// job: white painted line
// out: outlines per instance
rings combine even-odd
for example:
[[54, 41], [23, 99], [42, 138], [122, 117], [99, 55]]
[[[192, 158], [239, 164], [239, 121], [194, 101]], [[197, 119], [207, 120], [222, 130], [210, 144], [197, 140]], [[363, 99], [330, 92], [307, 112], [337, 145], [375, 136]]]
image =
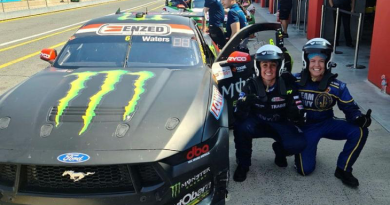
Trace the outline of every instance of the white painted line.
[[[60, 30], [64, 29], [80, 24], [82, 24], [91, 20], [91, 19], [83, 21], [77, 23], [62, 27], [48, 31], [41, 33], [30, 36], [15, 40], [7, 42], [0, 44], [0, 47], [15, 43], [29, 39], [33, 38], [50, 33]], [[126, 11], [135, 9], [153, 4], [161, 0], [157, 0], [139, 6], [128, 9], [123, 10], [121, 11]], [[107, 16], [113, 15], [116, 13], [112, 13], [110, 14], [104, 16]]]

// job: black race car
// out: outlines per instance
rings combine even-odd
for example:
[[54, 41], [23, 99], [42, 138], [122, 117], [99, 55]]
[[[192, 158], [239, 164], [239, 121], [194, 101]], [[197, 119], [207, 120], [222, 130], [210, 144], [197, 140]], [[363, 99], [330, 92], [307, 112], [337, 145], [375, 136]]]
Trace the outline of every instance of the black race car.
[[142, 13], [119, 13], [92, 20], [85, 24], [71, 37], [59, 54], [53, 49], [43, 49], [40, 58], [51, 63], [49, 67], [0, 96], [0, 204], [59, 205], [87, 205], [170, 204], [224, 204], [229, 173], [228, 142], [228, 124], [227, 105], [211, 72], [211, 67], [219, 51], [209, 38], [201, 32], [190, 18], [170, 15], [150, 15]]

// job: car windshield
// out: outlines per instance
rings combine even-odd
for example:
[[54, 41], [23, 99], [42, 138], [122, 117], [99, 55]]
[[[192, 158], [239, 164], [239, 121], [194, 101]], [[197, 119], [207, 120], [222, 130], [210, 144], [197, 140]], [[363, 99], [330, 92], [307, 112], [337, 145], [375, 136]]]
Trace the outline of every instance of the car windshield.
[[103, 36], [95, 35], [89, 36], [78, 37], [68, 42], [59, 55], [54, 65], [55, 67], [62, 68], [95, 67], [124, 67], [126, 62], [126, 67], [150, 67], [189, 66], [197, 65], [201, 62], [200, 53], [197, 42], [193, 36], [189, 35], [163, 36], [133, 36], [109, 35]]
[[193, 0], [193, 8], [204, 8], [205, 0]]

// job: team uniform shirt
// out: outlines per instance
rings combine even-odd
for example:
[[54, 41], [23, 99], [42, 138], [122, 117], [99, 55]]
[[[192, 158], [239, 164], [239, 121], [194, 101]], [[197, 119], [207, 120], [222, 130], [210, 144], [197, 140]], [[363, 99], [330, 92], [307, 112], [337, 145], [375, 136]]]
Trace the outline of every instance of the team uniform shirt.
[[[279, 91], [279, 84], [277, 80], [276, 83], [266, 91], [266, 99], [258, 98], [255, 102], [251, 104], [246, 107], [241, 107], [237, 104], [235, 110], [235, 117], [238, 119], [243, 119], [250, 115], [255, 115], [258, 119], [270, 122], [277, 122], [282, 121], [287, 119], [298, 118], [300, 110], [303, 110], [303, 107], [301, 103], [297, 89], [290, 89], [287, 91], [287, 95], [281, 95]], [[240, 94], [238, 101], [249, 95], [256, 95], [256, 88], [254, 84], [254, 79], [250, 78], [247, 82], [243, 88]], [[260, 86], [263, 86], [262, 82]]]
[[232, 32], [231, 28], [231, 24], [238, 22], [239, 22], [240, 26], [240, 30], [241, 29], [246, 26], [247, 26], [247, 22], [246, 17], [244, 13], [238, 5], [239, 4], [236, 4], [232, 5], [228, 13], [227, 19], [226, 32], [226, 36], [230, 38]]
[[359, 116], [362, 116], [358, 106], [350, 94], [346, 86], [346, 84], [336, 79], [332, 80], [328, 87], [325, 91], [319, 91], [318, 87], [320, 82], [313, 82], [310, 78], [304, 87], [298, 85], [300, 81], [301, 77], [300, 73], [294, 74], [297, 79], [297, 85], [299, 86], [299, 90], [300, 98], [302, 99], [303, 105], [307, 113], [307, 123], [315, 123], [322, 122], [326, 120], [334, 117], [333, 106], [338, 105], [339, 109], [343, 111], [346, 117], [347, 121], [352, 122]]
[[205, 7], [209, 8], [209, 25], [215, 26], [217, 27], [221, 27], [223, 26], [224, 16], [224, 9], [220, 1], [221, 0], [206, 0], [204, 6]]

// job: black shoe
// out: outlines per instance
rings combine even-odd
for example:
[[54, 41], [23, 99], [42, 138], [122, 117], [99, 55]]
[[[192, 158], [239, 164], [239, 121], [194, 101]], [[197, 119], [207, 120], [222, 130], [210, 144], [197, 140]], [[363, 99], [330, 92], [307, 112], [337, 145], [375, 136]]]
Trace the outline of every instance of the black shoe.
[[289, 37], [288, 33], [282, 33], [284, 39], [285, 38], [289, 38]]
[[337, 168], [335, 172], [335, 177], [336, 177], [342, 181], [345, 184], [352, 187], [356, 187], [359, 186], [359, 182], [358, 179], [353, 176], [351, 172], [348, 172], [343, 170], [339, 168]]
[[238, 182], [242, 182], [246, 180], [247, 172], [249, 171], [249, 167], [245, 167], [238, 165], [238, 167], [236, 169], [233, 177], [234, 181]]
[[272, 145], [272, 147], [275, 153], [275, 164], [280, 167], [287, 167], [287, 161], [286, 157], [283, 153], [283, 149], [280, 143], [278, 142], [274, 142]]

